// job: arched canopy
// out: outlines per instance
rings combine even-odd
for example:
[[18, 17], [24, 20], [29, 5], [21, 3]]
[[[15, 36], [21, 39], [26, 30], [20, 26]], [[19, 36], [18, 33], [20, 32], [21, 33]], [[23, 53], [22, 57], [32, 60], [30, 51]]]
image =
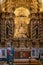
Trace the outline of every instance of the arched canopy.
[[28, 17], [30, 15], [30, 11], [26, 8], [22, 7], [17, 8], [14, 12], [16, 17], [17, 16], [24, 16]]

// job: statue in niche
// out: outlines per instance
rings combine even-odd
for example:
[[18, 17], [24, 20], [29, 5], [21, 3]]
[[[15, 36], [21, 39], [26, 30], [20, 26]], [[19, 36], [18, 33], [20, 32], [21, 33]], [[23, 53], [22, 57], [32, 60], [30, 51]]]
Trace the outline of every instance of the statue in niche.
[[18, 23], [18, 27], [17, 25], [15, 32], [17, 32], [15, 34], [19, 37], [28, 37], [26, 36], [27, 32], [27, 24], [26, 24], [22, 22], [19, 24]]

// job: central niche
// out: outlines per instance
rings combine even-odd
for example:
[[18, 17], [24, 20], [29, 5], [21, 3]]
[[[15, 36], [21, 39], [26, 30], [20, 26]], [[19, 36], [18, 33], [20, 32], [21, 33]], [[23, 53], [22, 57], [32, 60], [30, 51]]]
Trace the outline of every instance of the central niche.
[[16, 9], [14, 13], [15, 13], [15, 21], [14, 19], [15, 23], [15, 29], [14, 34], [14, 38], [18, 38], [25, 37], [23, 38], [27, 37], [28, 33], [28, 26], [30, 19], [29, 17], [30, 13], [28, 9], [23, 7], [20, 7]]

